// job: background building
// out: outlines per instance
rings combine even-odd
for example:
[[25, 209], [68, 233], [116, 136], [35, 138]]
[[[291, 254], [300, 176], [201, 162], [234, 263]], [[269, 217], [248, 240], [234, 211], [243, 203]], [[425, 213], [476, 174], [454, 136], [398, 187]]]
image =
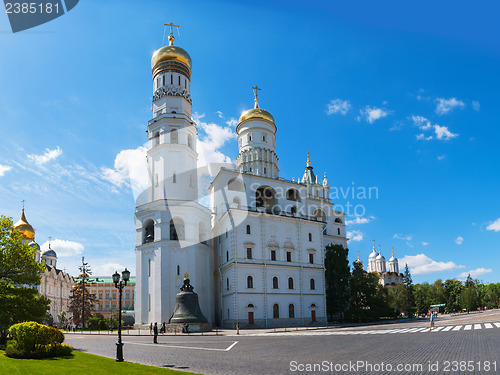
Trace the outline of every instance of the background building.
[[380, 245], [379, 246], [379, 252], [377, 253], [375, 249], [375, 240], [373, 240], [373, 249], [369, 256], [368, 261], [367, 268], [367, 272], [377, 273], [379, 276], [379, 280], [380, 284], [385, 286], [388, 285], [403, 284], [403, 274], [399, 272], [399, 264], [397, 259], [394, 255], [394, 253], [392, 250], [392, 255], [388, 262], [386, 262], [385, 257], [381, 254]]
[[[96, 296], [95, 312], [103, 315], [104, 317], [108, 318], [112, 316], [112, 314], [116, 314], [119, 308], [118, 305], [119, 301], [118, 290], [113, 282], [112, 277], [106, 277], [98, 276], [90, 279], [94, 282], [89, 283], [89, 291]], [[122, 296], [122, 311], [134, 311], [134, 297], [136, 281], [136, 277], [130, 277], [130, 280], [124, 288]]]

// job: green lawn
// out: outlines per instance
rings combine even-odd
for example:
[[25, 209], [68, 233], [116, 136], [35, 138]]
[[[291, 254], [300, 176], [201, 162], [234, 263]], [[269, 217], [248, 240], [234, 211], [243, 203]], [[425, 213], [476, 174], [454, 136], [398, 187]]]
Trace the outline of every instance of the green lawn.
[[9, 374], [30, 375], [69, 375], [74, 374], [97, 375], [137, 375], [143, 375], [156, 374], [171, 375], [194, 374], [175, 370], [161, 368], [126, 362], [118, 363], [111, 359], [77, 351], [73, 351], [74, 356], [63, 358], [54, 358], [38, 360], [34, 359], [15, 359], [6, 357], [4, 351], [0, 351], [0, 374], [11, 375]]

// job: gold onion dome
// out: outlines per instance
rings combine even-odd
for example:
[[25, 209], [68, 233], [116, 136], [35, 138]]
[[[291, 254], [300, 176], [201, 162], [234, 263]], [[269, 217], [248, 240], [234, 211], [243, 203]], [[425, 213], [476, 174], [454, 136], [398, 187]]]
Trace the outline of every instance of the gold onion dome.
[[187, 65], [191, 70], [192, 66], [191, 56], [182, 48], [173, 45], [174, 38], [171, 34], [169, 37], [169, 46], [164, 46], [154, 52], [152, 57], [151, 64], [152, 69], [158, 64], [162, 62], [169, 61], [178, 61], [183, 63]]
[[13, 225], [12, 229], [14, 229], [20, 231], [25, 239], [29, 239], [34, 240], [35, 236], [35, 232], [33, 227], [29, 224], [25, 216], [24, 212], [24, 208], [23, 207], [22, 214], [20, 220]]
[[267, 111], [263, 109], [257, 107], [245, 111], [242, 113], [239, 119], [239, 123], [240, 123], [249, 119], [262, 119], [267, 120], [273, 123], [274, 123], [274, 119], [270, 112]]

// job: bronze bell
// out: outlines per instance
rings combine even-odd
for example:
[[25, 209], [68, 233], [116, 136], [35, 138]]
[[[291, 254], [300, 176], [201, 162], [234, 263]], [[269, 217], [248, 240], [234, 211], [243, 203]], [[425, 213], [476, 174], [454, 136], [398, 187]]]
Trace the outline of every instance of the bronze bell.
[[186, 273], [183, 285], [180, 289], [181, 291], [176, 296], [176, 303], [173, 315], [172, 316], [169, 321], [170, 324], [175, 323], [207, 323], [207, 318], [203, 314], [199, 305], [198, 296], [193, 290], [194, 288], [190, 285], [190, 281]]

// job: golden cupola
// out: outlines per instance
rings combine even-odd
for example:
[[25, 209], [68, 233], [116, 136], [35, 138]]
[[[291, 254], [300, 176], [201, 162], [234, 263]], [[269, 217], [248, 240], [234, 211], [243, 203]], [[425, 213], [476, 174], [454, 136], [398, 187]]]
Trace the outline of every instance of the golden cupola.
[[27, 239], [34, 240], [35, 236], [35, 231], [33, 227], [29, 224], [25, 216], [24, 209], [23, 207], [21, 217], [18, 222], [15, 223], [12, 228], [14, 231], [14, 229], [20, 231], [25, 239]]
[[[153, 77], [154, 78], [159, 74], [170, 71], [180, 73], [185, 75], [190, 79], [192, 63], [190, 55], [182, 48], [178, 46], [173, 46], [174, 39], [172, 29], [168, 38], [169, 42], [169, 46], [164, 46], [155, 51], [153, 54], [151, 62]], [[177, 25], [170, 24], [165, 26], [178, 27]]]
[[271, 113], [263, 109], [259, 108], [258, 101], [258, 91], [256, 90], [260, 90], [257, 85], [253, 88], [255, 91], [255, 101], [254, 108], [244, 111], [240, 116], [238, 123], [242, 123], [243, 122], [250, 119], [263, 119], [268, 121], [274, 124], [274, 118]]

